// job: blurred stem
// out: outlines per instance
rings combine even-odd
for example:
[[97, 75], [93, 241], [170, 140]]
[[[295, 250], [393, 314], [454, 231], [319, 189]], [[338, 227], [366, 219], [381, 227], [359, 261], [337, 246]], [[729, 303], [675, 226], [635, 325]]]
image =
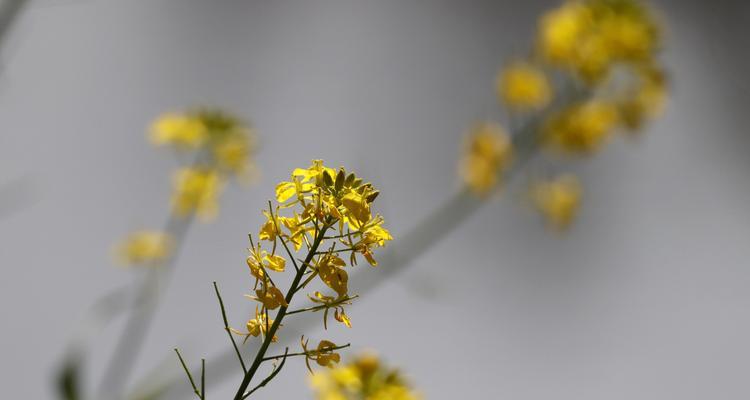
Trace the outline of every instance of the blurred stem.
[[[237, 390], [234, 399], [241, 400], [250, 395], [257, 387], [250, 392], [245, 393], [257, 370], [264, 360], [265, 355], [287, 311], [288, 306], [281, 306], [278, 311], [271, 327], [266, 331], [263, 343], [259, 349], [251, 366], [245, 374], [241, 383]], [[293, 281], [284, 299], [288, 305], [291, 303], [307, 267], [312, 260], [328, 228], [328, 224], [324, 224], [314, 240], [302, 265], [297, 271]], [[280, 365], [271, 375], [275, 375], [281, 367]], [[265, 379], [261, 385], [265, 385], [269, 379]]]
[[167, 221], [164, 232], [174, 239], [173, 251], [170, 256], [162, 265], [153, 267], [149, 270], [139, 286], [133, 303], [131, 312], [102, 379], [97, 398], [102, 399], [114, 399], [118, 400], [123, 397], [123, 389], [127, 383], [146, 336], [157, 307], [160, 291], [160, 284], [165, 283], [172, 271], [177, 257], [183, 245], [186, 234], [193, 220], [193, 215], [182, 218], [172, 214]]
[[4, 44], [8, 33], [27, 0], [5, 0], [0, 7], [0, 47]]

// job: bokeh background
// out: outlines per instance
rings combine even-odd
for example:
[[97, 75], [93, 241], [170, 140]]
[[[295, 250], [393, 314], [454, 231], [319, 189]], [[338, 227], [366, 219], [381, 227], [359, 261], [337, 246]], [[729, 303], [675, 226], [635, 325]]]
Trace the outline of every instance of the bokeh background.
[[[197, 105], [222, 106], [253, 122], [260, 137], [262, 180], [252, 187], [231, 186], [224, 194], [220, 217], [212, 224], [194, 226], [137, 367], [136, 380], [161, 362], [164, 369], [179, 371], [171, 349], [179, 345], [191, 361], [229, 349], [211, 284], [219, 281], [235, 327], [243, 324], [252, 306], [242, 296], [251, 284], [244, 262], [247, 233], [258, 228], [275, 183], [315, 157], [356, 170], [382, 189], [379, 205], [396, 239], [459, 188], [455, 171], [463, 130], [477, 118], [500, 117], [491, 82], [502, 63], [528, 47], [538, 16], [557, 1], [466, 0], [398, 1], [39, 0], [31, 2], [21, 14], [2, 52], [0, 82], [0, 183], [5, 188], [0, 217], [0, 297], [3, 398], [53, 399], [50, 381], [66, 344], [94, 299], [133, 280], [138, 274], [115, 266], [110, 255], [113, 243], [131, 230], [161, 226], [168, 210], [171, 169], [177, 164], [168, 152], [149, 147], [144, 132], [150, 121], [162, 112]], [[324, 335], [379, 351], [386, 360], [403, 368], [428, 398], [541, 399], [742, 399], [750, 397], [747, 377], [750, 355], [750, 167], [748, 130], [750, 6], [741, 1], [655, 1], [668, 28], [664, 60], [671, 72], [673, 96], [666, 114], [636, 140], [618, 139], [592, 159], [569, 165], [581, 176], [587, 190], [579, 221], [566, 236], [551, 234], [522, 202], [517, 187], [488, 204], [400, 273], [369, 292], [350, 309], [354, 329], [333, 327]], [[259, 398], [311, 398], [300, 359], [260, 394]], [[87, 372], [90, 386], [100, 377], [122, 323], [119, 319], [97, 337]], [[208, 369], [209, 398], [229, 398], [240, 378], [237, 374], [219, 384]], [[186, 390], [174, 398], [190, 398]]]

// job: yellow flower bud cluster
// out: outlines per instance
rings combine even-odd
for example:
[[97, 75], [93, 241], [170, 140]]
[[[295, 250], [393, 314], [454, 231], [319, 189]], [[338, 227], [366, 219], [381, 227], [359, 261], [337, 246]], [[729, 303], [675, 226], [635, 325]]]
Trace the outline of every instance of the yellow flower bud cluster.
[[363, 354], [351, 362], [326, 371], [318, 372], [310, 376], [310, 386], [314, 391], [316, 400], [417, 400], [423, 398], [410, 385], [399, 371], [385, 366], [377, 356], [370, 354]]
[[[656, 57], [662, 45], [660, 27], [650, 10], [637, 0], [568, 0], [540, 17], [534, 50], [528, 57], [514, 60], [501, 69], [495, 82], [497, 96], [512, 118], [517, 131], [509, 135], [498, 123], [489, 121], [476, 124], [470, 131], [459, 169], [462, 180], [468, 189], [479, 195], [488, 195], [499, 184], [513, 161], [512, 154], [531, 154], [539, 147], [567, 155], [586, 156], [600, 150], [619, 128], [629, 133], [639, 130], [648, 119], [658, 116], [664, 108], [667, 96], [667, 77]], [[532, 188], [534, 203], [547, 218], [550, 226], [565, 227], [571, 222], [580, 199], [580, 185], [567, 175], [553, 182], [554, 191]]]

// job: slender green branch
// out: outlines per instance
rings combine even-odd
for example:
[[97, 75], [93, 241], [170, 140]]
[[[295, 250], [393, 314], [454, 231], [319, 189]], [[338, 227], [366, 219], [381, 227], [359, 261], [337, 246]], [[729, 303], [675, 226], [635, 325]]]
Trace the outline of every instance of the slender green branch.
[[205, 400], [205, 359], [201, 359], [201, 400]]
[[[182, 366], [187, 376], [192, 387], [194, 392], [199, 399], [204, 400], [204, 398], [201, 392], [197, 387], [194, 381], [193, 377], [188, 368], [185, 362], [178, 349], [176, 348], [174, 349]], [[202, 380], [203, 378], [203, 368], [202, 370]], [[203, 363], [204, 365], [204, 360]]]
[[218, 298], [224, 325], [224, 328], [228, 335], [232, 344], [244, 374], [248, 372], [242, 356], [237, 345], [228, 323], [228, 320], [226, 314], [225, 307], [216, 282], [214, 280], [213, 284], [217, 298]]
[[290, 311], [287, 312], [286, 315], [290, 315], [308, 311], [317, 311], [322, 309], [335, 307], [342, 304], [359, 297], [359, 295], [352, 296], [347, 296], [330, 304], [324, 304], [316, 306]]
[[[264, 361], [274, 360], [282, 358], [306, 355], [314, 355], [318, 353], [318, 350], [311, 350], [311, 351], [292, 353], [287, 353], [279, 355], [273, 356], [264, 357], [263, 360]], [[351, 346], [350, 342], [349, 344], [338, 346], [330, 346], [319, 350], [321, 351], [333, 351], [343, 349]]]
[[269, 376], [265, 378], [262, 382], [251, 390], [246, 394], [242, 396], [242, 400], [248, 397], [253, 393], [262, 387], [264, 387], [269, 382], [280, 372], [284, 365], [286, 361], [286, 356], [285, 356], [288, 352], [288, 346], [285, 350], [285, 354], [282, 358], [281, 363], [276, 367], [274, 369]]

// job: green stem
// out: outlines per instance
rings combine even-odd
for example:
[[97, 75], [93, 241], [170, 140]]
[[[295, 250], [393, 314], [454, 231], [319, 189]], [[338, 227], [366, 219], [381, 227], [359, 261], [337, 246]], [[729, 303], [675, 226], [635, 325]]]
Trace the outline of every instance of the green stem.
[[[256, 355], [255, 359], [245, 375], [235, 395], [234, 400], [241, 400], [246, 397], [245, 392], [262, 362], [265, 355], [287, 311], [288, 307], [282, 305], [277, 313], [273, 323], [266, 333], [264, 340]], [[307, 266], [312, 260], [316, 253], [318, 247], [322, 241], [325, 233], [328, 227], [324, 224], [315, 239], [302, 265], [297, 272], [288, 292], [285, 299], [287, 304], [290, 304], [303, 276]]]
[[[307, 355], [313, 355], [319, 352], [316, 349], [311, 351], [284, 354], [273, 356], [264, 357], [262, 361], [267, 361], [279, 359], [289, 357]], [[326, 347], [320, 350], [323, 351], [333, 351], [343, 349], [351, 346], [351, 344], [349, 343], [345, 345]]]

